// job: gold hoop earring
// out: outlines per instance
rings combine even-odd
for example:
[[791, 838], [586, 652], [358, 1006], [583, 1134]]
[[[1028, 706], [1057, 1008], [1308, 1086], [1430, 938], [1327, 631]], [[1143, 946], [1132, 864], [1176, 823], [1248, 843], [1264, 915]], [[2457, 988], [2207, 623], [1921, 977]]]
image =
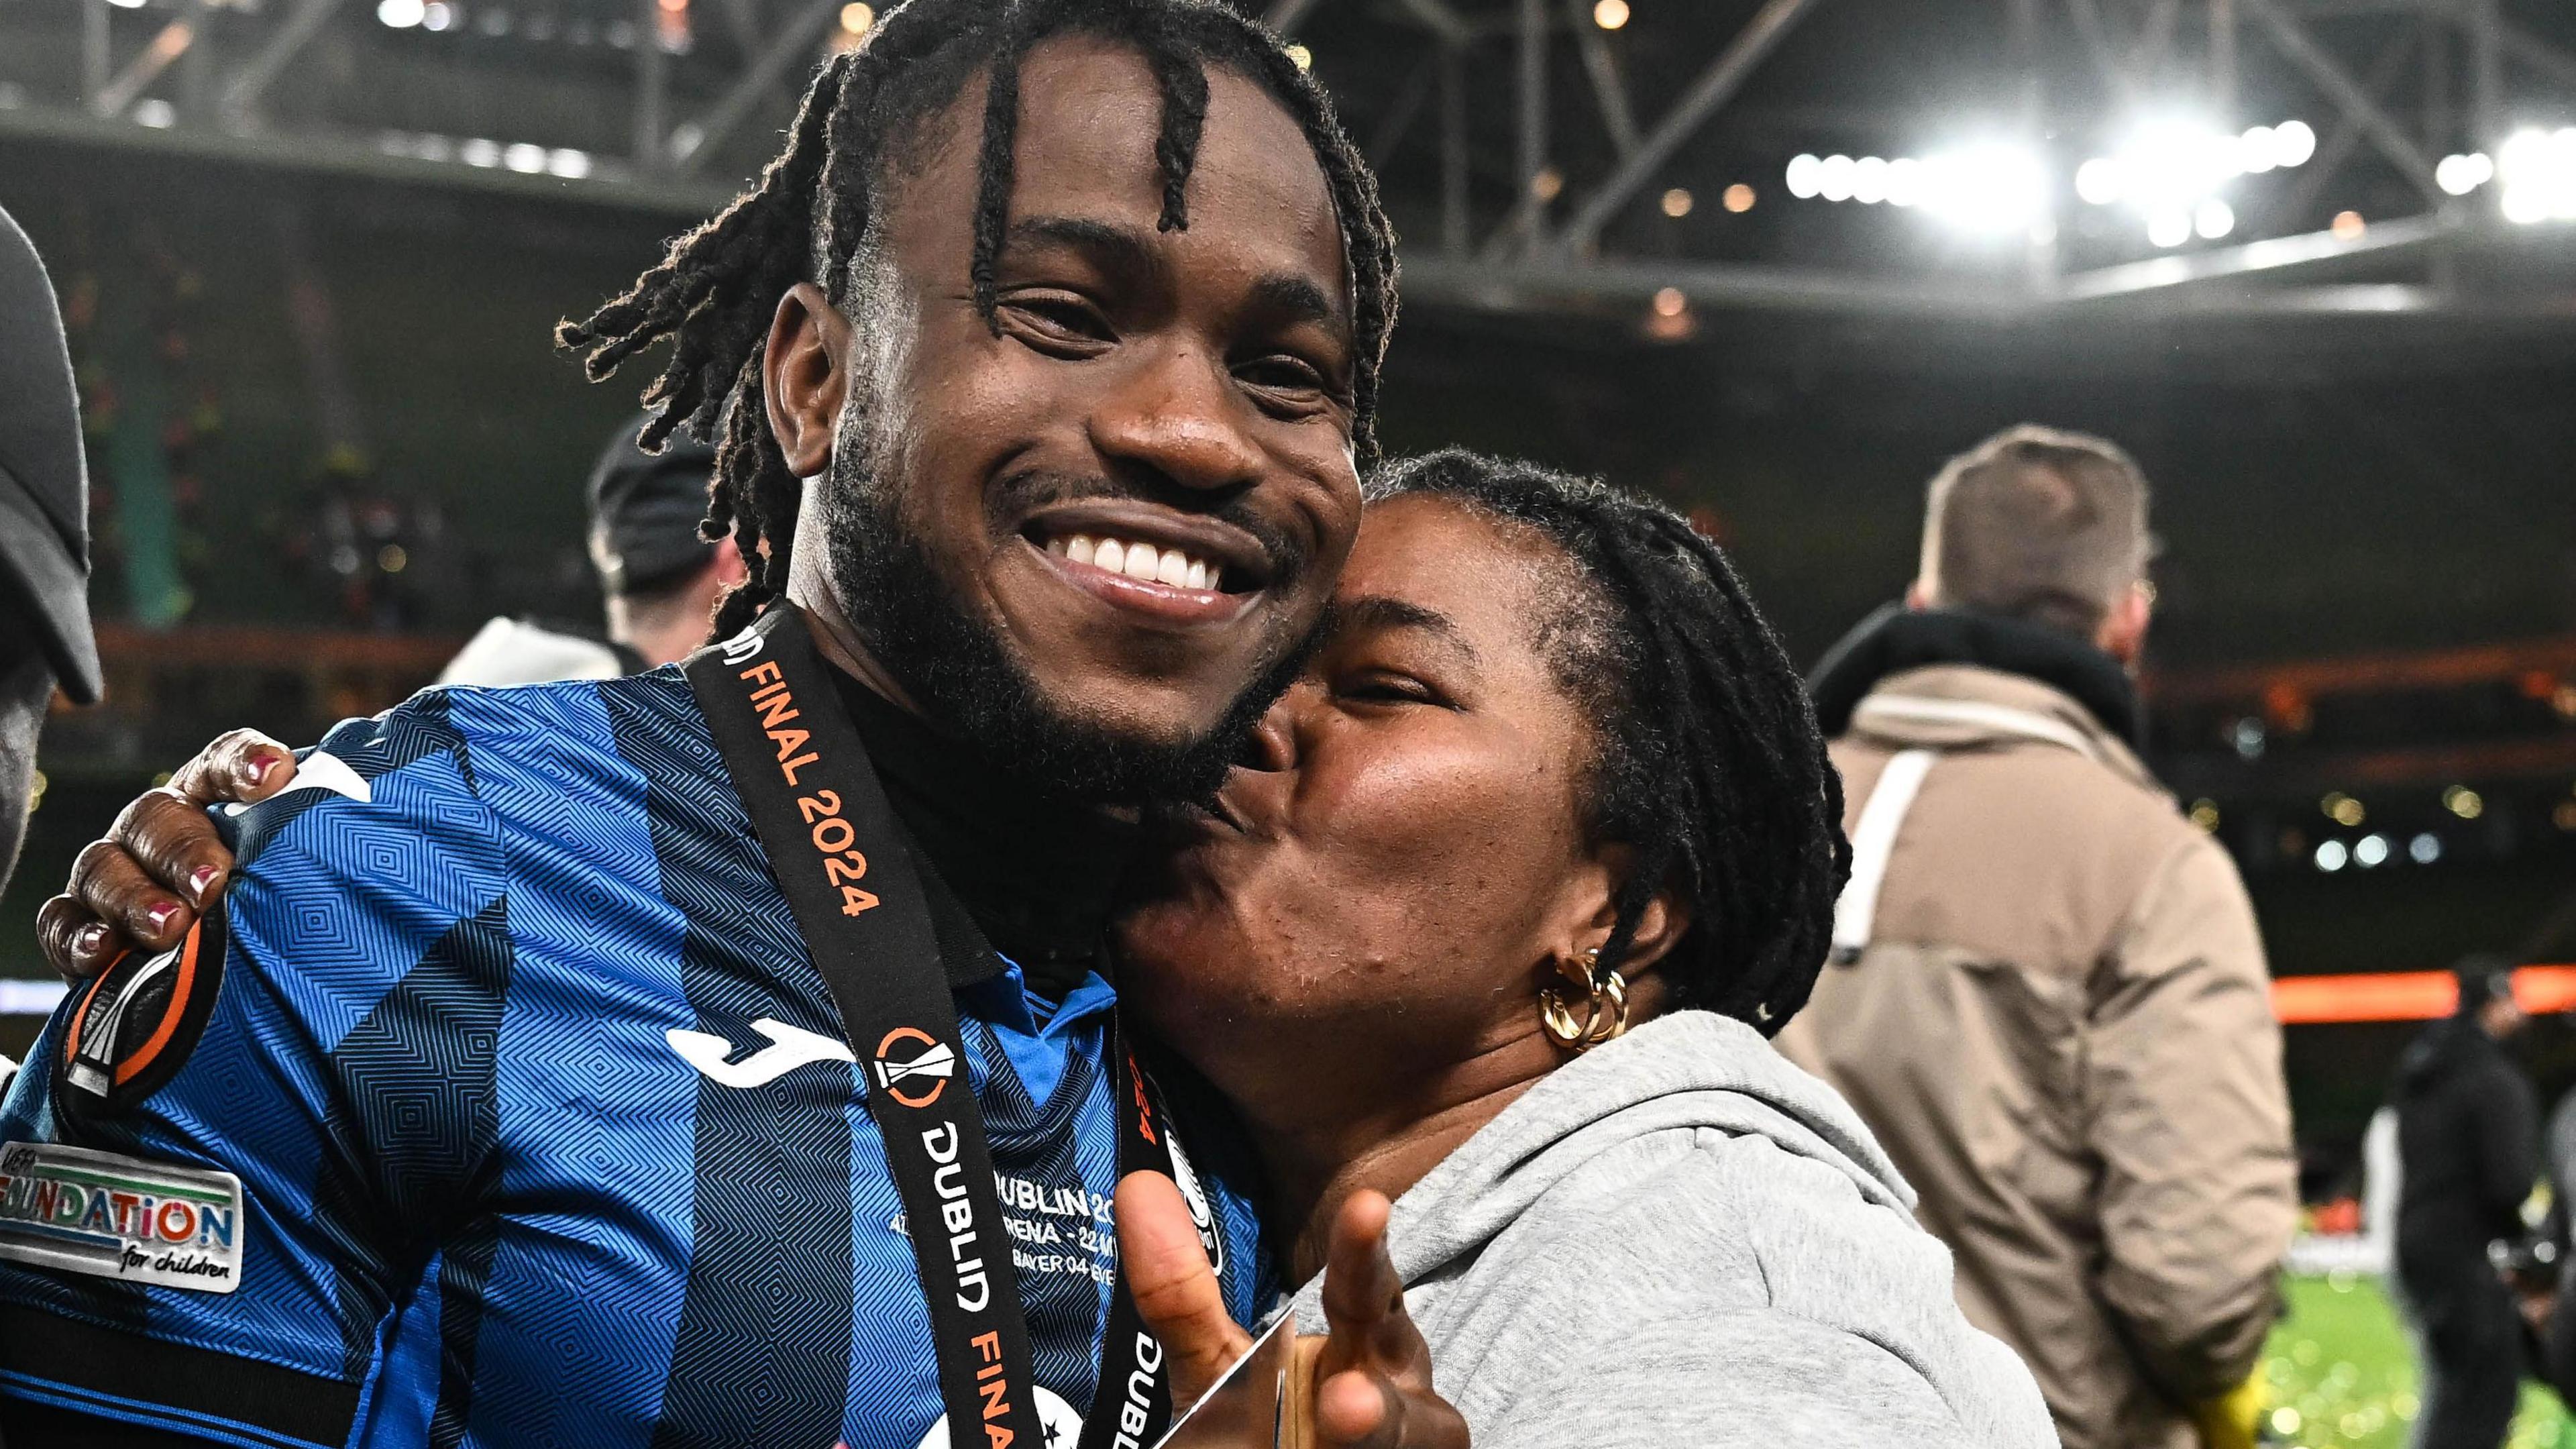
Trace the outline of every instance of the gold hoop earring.
[[1568, 994], [1553, 986], [1541, 989], [1539, 1003], [1543, 1032], [1558, 1046], [1578, 1055], [1623, 1034], [1628, 1024], [1627, 986], [1623, 976], [1616, 969], [1600, 970], [1597, 947], [1576, 958], [1559, 958], [1557, 972], [1586, 993], [1584, 1018], [1578, 1022], [1568, 1002]]

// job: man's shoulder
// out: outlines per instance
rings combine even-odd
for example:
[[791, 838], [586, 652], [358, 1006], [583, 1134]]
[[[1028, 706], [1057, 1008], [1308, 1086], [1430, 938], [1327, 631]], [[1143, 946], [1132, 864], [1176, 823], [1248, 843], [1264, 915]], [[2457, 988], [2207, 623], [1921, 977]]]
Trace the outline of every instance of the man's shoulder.
[[[622, 797], [640, 793], [646, 777], [637, 757], [650, 752], [656, 769], [715, 764], [713, 749], [685, 682], [672, 670], [606, 680], [576, 680], [501, 688], [441, 687], [427, 689], [382, 714], [341, 722], [300, 759], [297, 778], [285, 792], [258, 806], [225, 808], [245, 865], [290, 842], [322, 849], [351, 830], [361, 835], [406, 833], [449, 842], [492, 833], [513, 816], [554, 816], [606, 786]], [[314, 828], [303, 821], [317, 811], [331, 817], [327, 827]]]

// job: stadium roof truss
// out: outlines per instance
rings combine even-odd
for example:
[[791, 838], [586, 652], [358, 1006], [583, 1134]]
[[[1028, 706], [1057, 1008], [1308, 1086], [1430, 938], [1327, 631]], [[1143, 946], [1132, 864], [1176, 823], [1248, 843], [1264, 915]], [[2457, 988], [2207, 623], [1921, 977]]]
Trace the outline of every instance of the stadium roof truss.
[[[2576, 129], [2560, 133], [2568, 225], [2508, 223], [2494, 155], [2515, 127], [2576, 121], [2576, 24], [2554, 0], [1632, 0], [1243, 0], [1313, 54], [1381, 172], [1404, 233], [1407, 301], [1510, 313], [1646, 316], [1688, 308], [2005, 320], [2074, 313], [2508, 316], [2576, 322], [2567, 242], [2576, 229]], [[72, 0], [0, 14], [0, 135], [100, 143], [688, 214], [719, 204], [767, 153], [807, 64], [873, 13], [840, 0], [695, 0], [566, 0]], [[1892, 80], [1942, 63], [1917, 56], [1917, 32], [1974, 35], [1981, 124], [2046, 168], [2002, 241], [1908, 252], [1891, 207], [1840, 209], [1779, 191], [1787, 149], [1901, 149], [1914, 118], [1875, 101]], [[2129, 119], [2175, 101], [2224, 123], [2258, 92], [2276, 112], [2314, 116], [2313, 152], [2211, 236], [2149, 246], [2107, 224], [2068, 184], [2074, 161]], [[1706, 223], [1726, 177], [1752, 177], [1766, 211], [1732, 231]], [[2369, 220], [2319, 225], [2329, 198], [2370, 196]], [[1867, 231], [1865, 243], [1817, 243], [1834, 229]], [[1697, 205], [1703, 222], [1667, 227]]]

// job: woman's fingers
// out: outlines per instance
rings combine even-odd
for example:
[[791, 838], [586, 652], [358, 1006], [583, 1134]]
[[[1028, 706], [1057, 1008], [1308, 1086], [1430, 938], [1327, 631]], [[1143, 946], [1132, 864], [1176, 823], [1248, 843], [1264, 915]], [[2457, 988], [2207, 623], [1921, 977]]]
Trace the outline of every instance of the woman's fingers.
[[76, 858], [68, 894], [123, 939], [106, 950], [111, 959], [125, 946], [157, 951], [175, 945], [194, 921], [195, 913], [185, 902], [155, 881], [126, 849], [110, 841], [95, 841]]
[[78, 859], [65, 894], [48, 901], [38, 914], [39, 944], [57, 972], [72, 980], [88, 979], [128, 949], [162, 950], [175, 945], [201, 912], [221, 896], [234, 861], [204, 811], [216, 803], [257, 803], [283, 790], [295, 778], [295, 761], [285, 746], [253, 730], [236, 730], [219, 737], [175, 773], [166, 786], [145, 793], [122, 812], [104, 839], [89, 846]]
[[1327, 1248], [1326, 1272], [1321, 1295], [1331, 1340], [1323, 1367], [1329, 1373], [1373, 1358], [1390, 1367], [1427, 1359], [1421, 1340], [1404, 1309], [1402, 1280], [1393, 1266], [1386, 1237], [1391, 1204], [1382, 1193], [1364, 1189], [1347, 1199], [1336, 1214]]
[[256, 803], [272, 796], [292, 782], [296, 772], [295, 759], [287, 746], [255, 730], [237, 729], [218, 737], [172, 775], [167, 789], [201, 806], [221, 802]]
[[1365, 1190], [1346, 1200], [1334, 1220], [1322, 1293], [1329, 1331], [1317, 1365], [1316, 1427], [1321, 1444], [1382, 1449], [1462, 1449], [1470, 1442], [1465, 1420], [1434, 1388], [1428, 1347], [1405, 1307], [1402, 1281], [1393, 1265], [1386, 1236], [1391, 1206], [1384, 1195]]
[[1157, 1172], [1127, 1174], [1116, 1189], [1115, 1210], [1122, 1268], [1143, 1326], [1164, 1346], [1174, 1409], [1182, 1412], [1197, 1401], [1251, 1345], [1250, 1336], [1229, 1317], [1220, 1286], [1187, 1205], [1171, 1179]]
[[95, 976], [113, 957], [115, 933], [70, 895], [59, 895], [46, 901], [39, 910], [37, 924], [38, 944], [52, 967], [68, 981], [79, 982]]
[[[234, 859], [205, 813], [205, 803], [179, 794], [174, 787], [152, 791], [132, 801], [111, 826], [103, 845], [126, 855], [153, 883], [186, 903], [193, 910], [201, 910], [219, 896]], [[120, 903], [90, 900], [90, 906], [111, 922], [119, 918], [104, 906]]]

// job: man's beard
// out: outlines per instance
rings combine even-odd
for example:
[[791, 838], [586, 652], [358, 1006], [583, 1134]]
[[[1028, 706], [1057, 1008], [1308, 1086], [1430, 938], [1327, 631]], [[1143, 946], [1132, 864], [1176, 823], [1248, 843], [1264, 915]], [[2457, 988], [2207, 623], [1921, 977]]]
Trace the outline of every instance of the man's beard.
[[[854, 455], [863, 449], [836, 448], [822, 506], [826, 546], [845, 614], [877, 659], [934, 724], [960, 736], [1000, 768], [1044, 789], [1102, 802], [1143, 804], [1204, 800], [1219, 786], [1262, 714], [1296, 676], [1315, 640], [1310, 636], [1282, 639], [1218, 722], [1198, 738], [1168, 743], [1137, 738], [1066, 714], [1049, 701], [994, 624], [969, 612], [900, 515], [899, 502]], [[1293, 578], [1296, 549], [1273, 546], [1274, 562], [1282, 568], [1269, 587], [1282, 588]]]

